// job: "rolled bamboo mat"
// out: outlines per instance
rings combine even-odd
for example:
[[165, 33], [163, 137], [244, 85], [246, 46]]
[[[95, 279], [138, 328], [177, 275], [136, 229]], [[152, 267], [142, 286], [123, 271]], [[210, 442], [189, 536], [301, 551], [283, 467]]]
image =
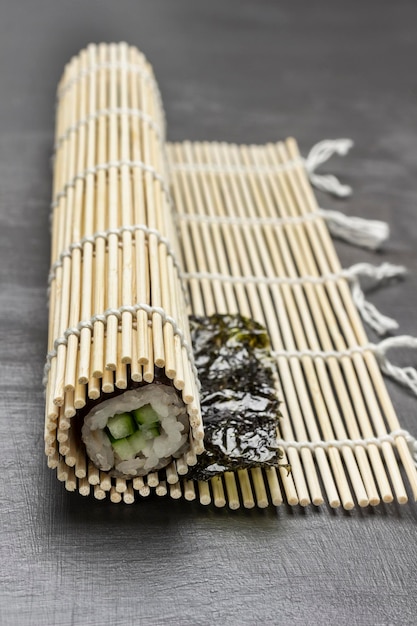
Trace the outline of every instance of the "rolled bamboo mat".
[[[151, 68], [138, 50], [122, 45], [91, 46], [68, 64], [58, 90], [52, 259], [50, 282], [50, 314], [45, 433], [48, 462], [68, 489], [128, 503], [152, 493], [233, 508], [289, 504], [342, 506], [346, 509], [392, 501], [407, 502], [407, 485], [417, 499], [417, 474], [413, 459], [359, 316], [328, 231], [318, 207], [294, 139], [258, 147], [216, 143], [165, 143], [163, 108]], [[154, 367], [164, 367], [189, 406], [192, 453], [200, 452], [202, 431], [186, 315], [217, 313], [242, 313], [267, 326], [277, 361], [283, 414], [278, 437], [292, 472], [284, 468], [252, 469], [226, 473], [207, 482], [192, 482], [182, 475], [193, 461], [190, 456], [164, 470], [128, 481], [112, 478], [90, 464], [71, 424], [74, 416], [88, 400], [128, 386], [130, 380], [152, 382]]]
[[[87, 493], [93, 485], [95, 497], [102, 498], [109, 491], [112, 501], [118, 501], [122, 492], [125, 501], [132, 500], [135, 487], [143, 489], [141, 480], [112, 479], [107, 472], [100, 472], [88, 461], [78, 433], [76, 415], [89, 403], [128, 388], [132, 383], [153, 383], [157, 371], [172, 380], [187, 407], [190, 424], [189, 451], [165, 470], [173, 482], [178, 483], [178, 474], [185, 474], [202, 448], [203, 430], [199, 405], [198, 382], [192, 356], [184, 292], [178, 264], [179, 252], [167, 180], [164, 140], [164, 119], [158, 90], [150, 66], [138, 51], [123, 44], [102, 44], [83, 51], [67, 65], [58, 89], [53, 197], [51, 269], [49, 279], [50, 293], [49, 341], [46, 371], [46, 403], [45, 440], [49, 466], [57, 467], [58, 479], [65, 481], [67, 489]], [[147, 484], [158, 478], [149, 474]]]

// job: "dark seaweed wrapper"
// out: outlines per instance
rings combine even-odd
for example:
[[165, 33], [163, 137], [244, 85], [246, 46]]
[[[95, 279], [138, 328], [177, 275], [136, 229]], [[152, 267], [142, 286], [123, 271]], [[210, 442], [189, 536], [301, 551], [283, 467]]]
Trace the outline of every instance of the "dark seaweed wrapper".
[[190, 317], [190, 325], [195, 361], [201, 384], [201, 407], [205, 431], [205, 452], [198, 457], [197, 465], [191, 468], [188, 477], [193, 479], [206, 480], [223, 472], [259, 466], [276, 466], [283, 453], [276, 445], [278, 421], [280, 417], [279, 400], [276, 387], [277, 375], [275, 362], [271, 355], [269, 336], [265, 328], [253, 320], [237, 315], [222, 315], [216, 314], [208, 317]]

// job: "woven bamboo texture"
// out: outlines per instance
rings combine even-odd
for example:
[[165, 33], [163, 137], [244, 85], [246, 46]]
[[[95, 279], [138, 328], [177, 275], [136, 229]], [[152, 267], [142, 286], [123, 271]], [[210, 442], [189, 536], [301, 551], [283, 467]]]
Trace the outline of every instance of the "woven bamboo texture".
[[[233, 508], [286, 504], [342, 506], [346, 509], [394, 501], [406, 503], [408, 490], [417, 498], [417, 476], [415, 466], [345, 278], [326, 225], [320, 213], [295, 140], [260, 146], [240, 146], [221, 143], [165, 143], [163, 108], [151, 68], [138, 50], [122, 45], [91, 46], [68, 64], [58, 90], [50, 295], [50, 315], [45, 434], [48, 462], [69, 490], [128, 503], [152, 493]], [[243, 313], [268, 327], [279, 373], [283, 415], [278, 438], [292, 471], [281, 468], [241, 470], [204, 482], [192, 482], [183, 475], [201, 448], [202, 432], [193, 362], [189, 347], [187, 314]], [[129, 386], [129, 380], [152, 382], [154, 367], [164, 368], [189, 406], [191, 453], [165, 470], [128, 481], [112, 478], [89, 464], [71, 421], [88, 401]]]

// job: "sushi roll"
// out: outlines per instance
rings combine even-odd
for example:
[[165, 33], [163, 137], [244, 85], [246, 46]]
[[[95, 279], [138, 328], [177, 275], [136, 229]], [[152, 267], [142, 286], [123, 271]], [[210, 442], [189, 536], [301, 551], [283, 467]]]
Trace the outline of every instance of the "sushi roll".
[[186, 408], [179, 395], [171, 385], [160, 383], [155, 383], [136, 388], [97, 403], [86, 415], [83, 420], [81, 431], [87, 454], [93, 463], [101, 470], [108, 472], [112, 476], [130, 478], [144, 475], [162, 468], [189, 450], [189, 419]]

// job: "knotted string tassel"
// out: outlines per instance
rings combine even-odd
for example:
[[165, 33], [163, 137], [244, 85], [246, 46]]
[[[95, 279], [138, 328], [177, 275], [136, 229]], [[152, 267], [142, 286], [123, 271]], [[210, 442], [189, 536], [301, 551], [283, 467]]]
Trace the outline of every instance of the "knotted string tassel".
[[389, 225], [385, 222], [378, 220], [365, 219], [357, 216], [348, 216], [339, 211], [324, 209], [319, 209], [320, 215], [325, 219], [330, 232], [334, 237], [340, 239], [357, 246], [373, 250], [378, 250], [389, 237], [390, 232]]
[[316, 174], [316, 169], [328, 160], [335, 154], [342, 156], [346, 155], [353, 145], [352, 139], [337, 139], [335, 140], [324, 140], [313, 146], [305, 160], [305, 166], [309, 175], [310, 181], [316, 188], [340, 197], [345, 197], [351, 195], [352, 191], [351, 187], [347, 185], [343, 185], [334, 175], [322, 174]]
[[390, 331], [398, 328], [397, 321], [379, 312], [375, 305], [366, 300], [364, 292], [359, 283], [359, 276], [365, 276], [372, 279], [373, 284], [380, 284], [389, 279], [403, 276], [406, 272], [406, 268], [402, 266], [398, 266], [388, 263], [384, 263], [379, 266], [375, 266], [367, 263], [360, 263], [351, 267], [344, 271], [344, 275], [348, 277], [352, 284], [351, 289], [352, 293], [352, 297], [364, 321], [370, 325], [378, 334], [383, 335]]
[[[375, 250], [379, 248], [389, 237], [389, 227], [387, 223], [379, 220], [370, 220], [355, 216], [347, 216], [336, 210], [319, 209], [320, 213], [327, 223], [330, 232], [335, 237], [357, 246]], [[352, 188], [348, 185], [344, 185], [333, 175], [315, 173], [318, 168], [335, 154], [342, 156], [346, 155], [353, 145], [353, 141], [349, 139], [337, 139], [335, 140], [324, 140], [313, 146], [305, 159], [305, 165], [311, 184], [321, 190], [342, 198], [352, 195]]]
[[412, 391], [417, 396], [417, 370], [412, 366], [400, 367], [392, 364], [388, 359], [386, 355], [388, 351], [394, 348], [400, 348], [417, 349], [417, 338], [412, 336], [403, 336], [392, 337], [382, 340], [376, 347], [375, 354], [381, 369], [387, 375]]

